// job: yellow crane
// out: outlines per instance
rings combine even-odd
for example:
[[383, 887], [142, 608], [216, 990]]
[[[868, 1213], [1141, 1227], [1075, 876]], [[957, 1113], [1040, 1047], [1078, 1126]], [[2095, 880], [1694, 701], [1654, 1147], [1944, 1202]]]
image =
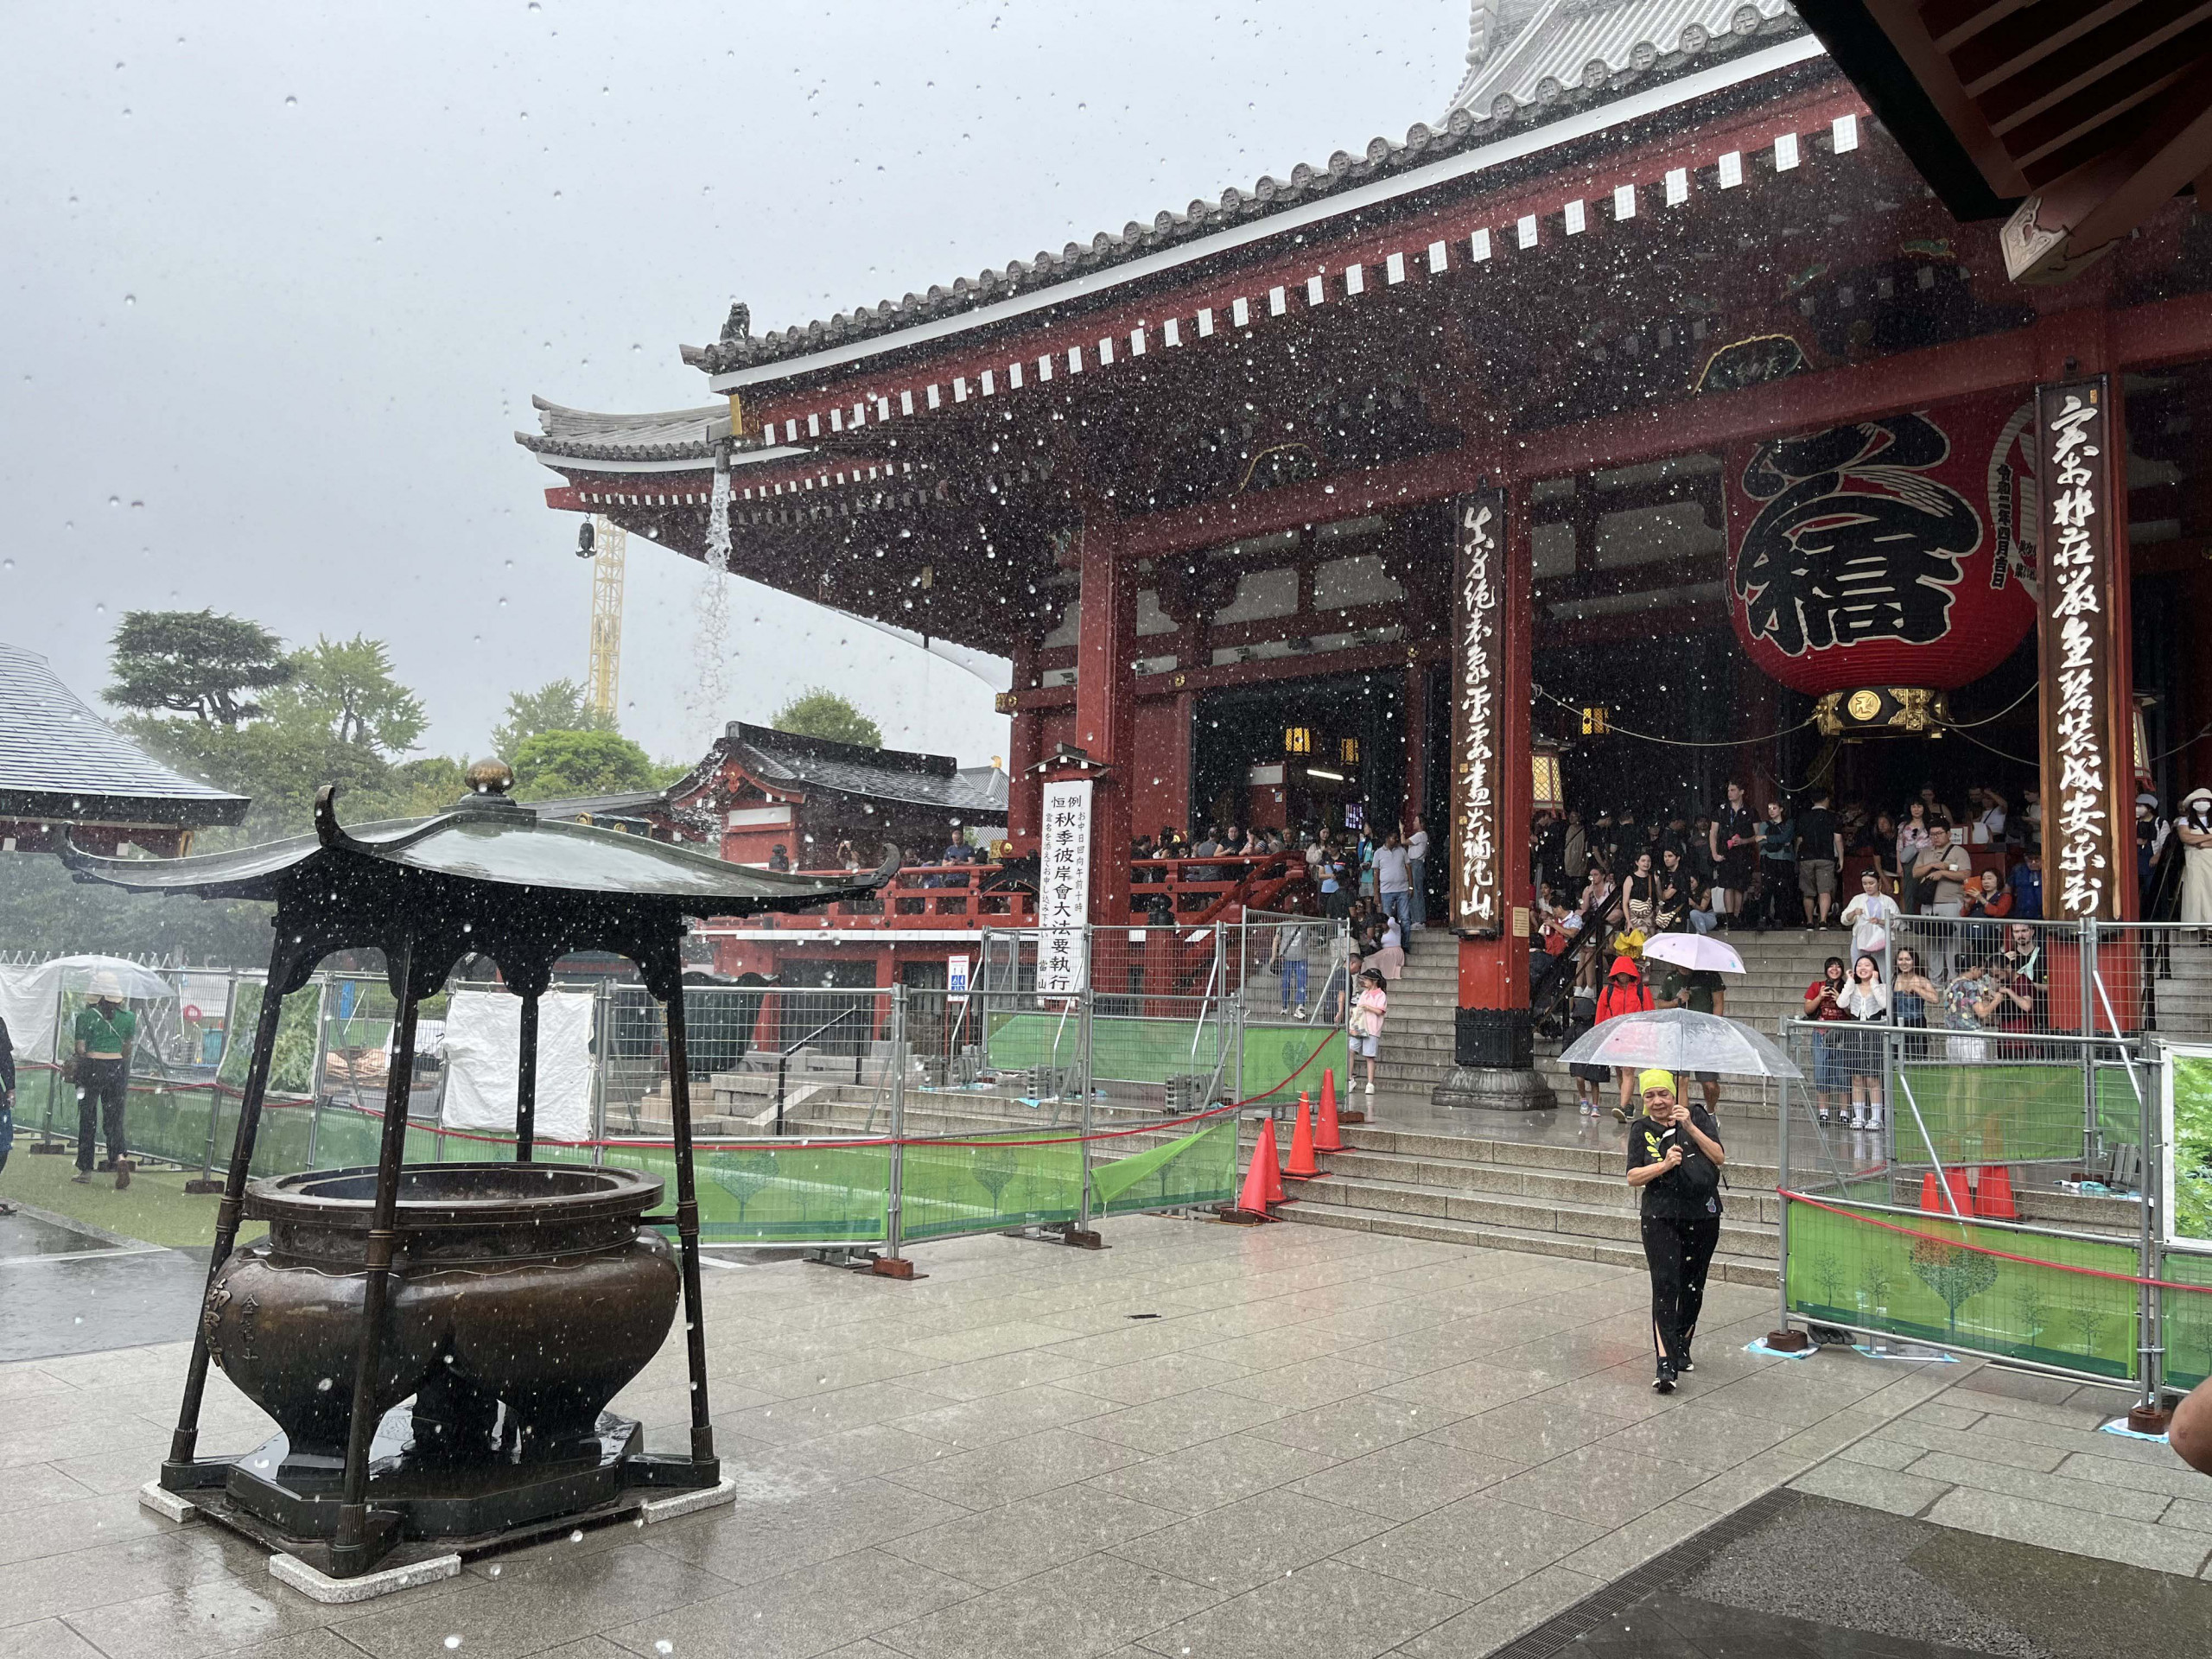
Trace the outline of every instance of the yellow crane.
[[626, 530], [601, 515], [592, 520], [590, 553], [594, 559], [593, 598], [590, 625], [587, 707], [612, 724], [617, 717], [626, 537]]

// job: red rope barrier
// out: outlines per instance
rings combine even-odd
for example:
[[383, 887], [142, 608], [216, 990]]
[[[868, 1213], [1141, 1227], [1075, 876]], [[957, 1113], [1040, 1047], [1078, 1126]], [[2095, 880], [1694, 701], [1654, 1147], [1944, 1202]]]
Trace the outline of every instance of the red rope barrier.
[[[1914, 1240], [1940, 1243], [1948, 1248], [1964, 1249], [2013, 1262], [2139, 1286], [2212, 1294], [2212, 1285], [2193, 1285], [2039, 1259], [1934, 1234], [1923, 1233], [1872, 1216], [1835, 1205], [1792, 1190], [1778, 1189], [1779, 1197]], [[1987, 1224], [1978, 1218], [1963, 1217], [1951, 1224]], [[2121, 1241], [2113, 1240], [2115, 1248], [2132, 1248]]]

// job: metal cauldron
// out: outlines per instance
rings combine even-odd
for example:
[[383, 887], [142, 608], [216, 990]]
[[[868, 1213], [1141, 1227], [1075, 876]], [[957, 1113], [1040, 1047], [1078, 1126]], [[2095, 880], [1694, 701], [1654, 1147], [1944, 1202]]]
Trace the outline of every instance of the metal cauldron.
[[[653, 1357], [671, 1328], [681, 1288], [678, 1259], [668, 1242], [639, 1221], [661, 1198], [661, 1181], [628, 1170], [530, 1163], [467, 1163], [403, 1166], [398, 1174], [396, 1252], [371, 1407], [377, 1418], [413, 1395], [413, 1452], [466, 1463], [565, 1457], [589, 1443], [601, 1411]], [[269, 1236], [235, 1251], [212, 1281], [201, 1315], [212, 1360], [286, 1433], [285, 1465], [295, 1474], [343, 1468], [364, 1317], [366, 1243], [377, 1172], [356, 1167], [255, 1180], [246, 1190], [244, 1215], [269, 1222]]]

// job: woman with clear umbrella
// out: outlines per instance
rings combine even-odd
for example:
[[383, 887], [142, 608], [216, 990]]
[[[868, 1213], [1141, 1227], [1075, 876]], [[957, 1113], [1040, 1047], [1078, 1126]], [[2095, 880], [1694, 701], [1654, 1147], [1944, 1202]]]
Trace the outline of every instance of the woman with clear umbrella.
[[1727, 1160], [1716, 1122], [1700, 1108], [1686, 1107], [1677, 1099], [1675, 1077], [1666, 1070], [1645, 1069], [1637, 1079], [1644, 1112], [1629, 1126], [1625, 1179], [1639, 1192], [1641, 1234], [1650, 1275], [1656, 1373], [1652, 1389], [1662, 1395], [1673, 1393], [1680, 1376], [1694, 1370], [1691, 1349], [1701, 1306], [1705, 1282], [1720, 1229], [1719, 1171]]

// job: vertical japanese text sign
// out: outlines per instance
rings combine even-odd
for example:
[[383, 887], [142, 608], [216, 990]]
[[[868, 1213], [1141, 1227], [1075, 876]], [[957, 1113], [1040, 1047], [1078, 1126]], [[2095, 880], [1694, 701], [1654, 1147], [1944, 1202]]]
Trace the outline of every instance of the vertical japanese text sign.
[[1501, 844], [1505, 655], [1502, 629], [1504, 615], [1506, 545], [1503, 492], [1484, 490], [1458, 497], [1454, 505], [1456, 556], [1452, 613], [1455, 631], [1452, 729], [1452, 925], [1459, 932], [1497, 937], [1504, 906], [1506, 860]]
[[1036, 990], [1041, 995], [1072, 995], [1084, 989], [1086, 965], [1085, 945], [1090, 893], [1093, 783], [1084, 780], [1045, 783], [1042, 792]]
[[2115, 749], [2113, 736], [2113, 456], [2107, 378], [2097, 377], [2038, 388], [2037, 435], [2044, 526], [2040, 623], [2046, 914], [2056, 918], [2118, 918], [2121, 913], [2117, 808], [2128, 796], [2117, 781], [2129, 757]]

